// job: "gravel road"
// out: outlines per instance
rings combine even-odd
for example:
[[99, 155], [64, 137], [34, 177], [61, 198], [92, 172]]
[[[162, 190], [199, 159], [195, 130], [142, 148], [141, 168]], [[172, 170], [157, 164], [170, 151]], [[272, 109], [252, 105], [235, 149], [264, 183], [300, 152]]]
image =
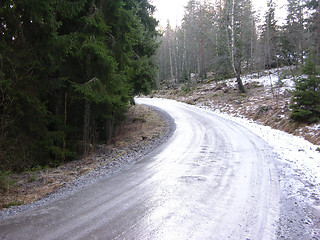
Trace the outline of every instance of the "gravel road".
[[167, 112], [174, 120], [176, 128], [173, 135], [157, 148], [149, 154], [143, 153], [138, 161], [128, 164], [116, 171], [109, 171], [103, 174], [97, 174], [98, 180], [86, 182], [81, 187], [39, 206], [0, 220], [0, 239], [220, 239], [276, 239], [280, 212], [280, 195], [278, 174], [274, 162], [274, 153], [267, 143], [244, 127], [236, 123], [219, 117], [211, 113], [183, 104], [168, 100], [150, 99], [138, 99], [137, 102], [154, 106]]

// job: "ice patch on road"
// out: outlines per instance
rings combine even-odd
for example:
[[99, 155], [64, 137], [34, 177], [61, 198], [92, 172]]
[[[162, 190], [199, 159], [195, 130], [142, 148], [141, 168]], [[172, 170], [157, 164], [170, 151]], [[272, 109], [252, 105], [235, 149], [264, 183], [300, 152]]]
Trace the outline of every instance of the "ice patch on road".
[[[228, 119], [238, 123], [244, 126], [251, 131], [266, 141], [274, 150], [277, 154], [280, 162], [287, 165], [291, 170], [294, 170], [296, 175], [299, 175], [300, 180], [307, 180], [311, 183], [318, 187], [320, 193], [320, 152], [318, 151], [320, 147], [319, 145], [315, 145], [309, 142], [301, 137], [294, 136], [282, 131], [273, 129], [268, 126], [259, 125], [253, 121], [243, 118], [233, 117], [218, 111], [212, 111], [217, 115], [226, 119]], [[205, 109], [210, 111], [212, 110], [207, 108]]]
[[[248, 119], [231, 116], [209, 108], [201, 106], [203, 110], [213, 112], [218, 116], [235, 122], [245, 127], [266, 141], [273, 149], [277, 157], [275, 161], [278, 171], [280, 188], [282, 197], [281, 201], [282, 207], [279, 223], [278, 237], [281, 239], [319, 239], [320, 233], [320, 158], [319, 145], [314, 145], [301, 137], [295, 136], [279, 130], [272, 129], [272, 127], [260, 125], [253, 121]], [[319, 131], [319, 125], [312, 127]]]

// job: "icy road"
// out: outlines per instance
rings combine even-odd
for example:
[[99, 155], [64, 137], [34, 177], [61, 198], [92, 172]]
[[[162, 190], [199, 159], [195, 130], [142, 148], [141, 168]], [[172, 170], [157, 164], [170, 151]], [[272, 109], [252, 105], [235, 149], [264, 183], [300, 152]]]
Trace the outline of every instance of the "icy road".
[[235, 122], [221, 118], [211, 113], [194, 107], [168, 100], [150, 99], [138, 99], [137, 103], [152, 105], [167, 112], [175, 121], [176, 131], [168, 142], [130, 168], [114, 174], [107, 178], [92, 184], [65, 198], [55, 201], [0, 222], [0, 239], [147, 239], [162, 239], [166, 240], [203, 239], [276, 239], [277, 225], [280, 212], [280, 203], [279, 182], [274, 164], [274, 155], [269, 145], [259, 137]]

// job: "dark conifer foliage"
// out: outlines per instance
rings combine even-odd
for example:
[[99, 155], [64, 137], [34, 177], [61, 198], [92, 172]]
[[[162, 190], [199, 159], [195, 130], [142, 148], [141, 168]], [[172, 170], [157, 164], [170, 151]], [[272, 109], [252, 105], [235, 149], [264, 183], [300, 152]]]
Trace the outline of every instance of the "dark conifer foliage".
[[155, 40], [157, 22], [151, 15], [155, 8], [145, 0], [5, 0], [0, 3], [0, 153], [0, 169], [18, 171], [37, 165], [56, 165], [72, 159], [79, 153], [89, 153], [91, 143], [110, 142], [114, 128], [136, 93], [147, 92], [153, 84], [155, 67], [152, 59], [157, 47]]
[[302, 68], [302, 70], [305, 75], [304, 77], [299, 77], [296, 81], [296, 88], [293, 93], [292, 102], [293, 102], [291, 106], [292, 110], [291, 118], [298, 121], [315, 123], [320, 121], [320, 67], [316, 63], [316, 57], [315, 53], [314, 55], [310, 56], [306, 59], [305, 63]]

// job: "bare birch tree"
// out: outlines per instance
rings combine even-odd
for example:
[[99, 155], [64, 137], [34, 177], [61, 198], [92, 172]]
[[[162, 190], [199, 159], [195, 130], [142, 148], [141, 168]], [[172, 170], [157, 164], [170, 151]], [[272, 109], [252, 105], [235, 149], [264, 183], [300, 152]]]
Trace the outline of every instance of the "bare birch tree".
[[241, 29], [239, 24], [241, 19], [240, 18], [240, 6], [241, 0], [227, 0], [225, 6], [225, 13], [227, 16], [228, 21], [226, 30], [227, 32], [228, 43], [229, 43], [230, 58], [233, 71], [236, 76], [236, 80], [238, 87], [238, 88], [241, 93], [245, 93], [245, 89], [241, 78], [241, 72], [242, 56], [241, 52], [242, 48], [240, 38]]

